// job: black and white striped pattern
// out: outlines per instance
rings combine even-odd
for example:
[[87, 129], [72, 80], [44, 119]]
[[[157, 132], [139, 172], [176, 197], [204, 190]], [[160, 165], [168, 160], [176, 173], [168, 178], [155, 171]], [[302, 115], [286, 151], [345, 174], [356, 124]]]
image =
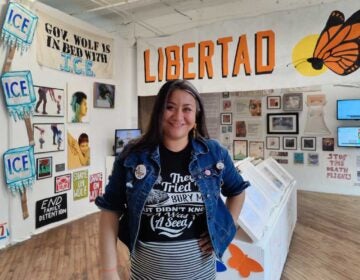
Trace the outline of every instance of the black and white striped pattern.
[[175, 242], [145, 242], [138, 241], [134, 254], [131, 261], [131, 280], [215, 280], [216, 276], [215, 254], [205, 254], [201, 252], [198, 244], [198, 240], [194, 239], [190, 240]]

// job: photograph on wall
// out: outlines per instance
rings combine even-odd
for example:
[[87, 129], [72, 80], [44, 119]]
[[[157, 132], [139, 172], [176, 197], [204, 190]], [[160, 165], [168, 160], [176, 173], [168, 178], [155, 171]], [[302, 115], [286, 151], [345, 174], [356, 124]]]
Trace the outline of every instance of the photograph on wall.
[[244, 121], [236, 121], [235, 125], [236, 127], [236, 137], [246, 137], [247, 133], [246, 122]]
[[222, 92], [222, 98], [230, 98], [230, 92]]
[[67, 121], [70, 123], [88, 123], [90, 119], [90, 115], [89, 104], [91, 104], [92, 96], [88, 93], [92, 92], [90, 86], [86, 86], [87, 83], [80, 87], [69, 83], [67, 89]]
[[34, 154], [64, 151], [64, 140], [65, 128], [64, 123], [34, 123], [33, 125], [34, 143], [35, 141], [34, 148]]
[[45, 157], [41, 158], [37, 158], [36, 161], [36, 171], [37, 169], [36, 176], [37, 180], [48, 178], [52, 177], [52, 157]]
[[246, 140], [234, 140], [233, 143], [233, 159], [236, 160], [241, 160], [247, 157], [247, 151], [248, 141]]
[[315, 151], [316, 149], [316, 137], [301, 137], [301, 148], [302, 150]]
[[232, 110], [231, 105], [231, 100], [223, 100], [223, 111], [230, 111]]
[[232, 113], [221, 113], [220, 116], [221, 120], [221, 124], [224, 125], [231, 125], [232, 123]]
[[298, 114], [296, 113], [271, 113], [267, 114], [267, 133], [270, 134], [298, 134], [299, 129]]
[[88, 170], [83, 170], [79, 171], [73, 172], [73, 198], [74, 200], [78, 200], [83, 199], [88, 197], [88, 192], [89, 188], [88, 181]]
[[294, 164], [304, 164], [304, 153], [296, 152], [294, 154]]
[[281, 109], [281, 96], [267, 96], [267, 109]]
[[280, 150], [280, 137], [278, 136], [266, 136], [266, 149], [271, 150]]
[[319, 154], [317, 153], [308, 153], [308, 165], [314, 166], [318, 166], [319, 164]]
[[94, 107], [97, 108], [114, 108], [115, 96], [115, 85], [108, 84], [95, 82], [94, 85], [94, 98], [93, 96], [94, 103]]
[[301, 93], [284, 93], [283, 96], [283, 110], [286, 111], [302, 111], [303, 109], [303, 94]]
[[249, 100], [249, 111], [251, 116], [261, 116], [262, 114], [262, 100], [259, 98], [253, 98]]
[[34, 90], [36, 95], [36, 99], [34, 116], [64, 117], [64, 108], [65, 102], [64, 90], [56, 88], [41, 86], [34, 85]]
[[103, 175], [100, 171], [100, 173], [91, 174], [89, 177], [90, 185], [89, 189], [90, 187], [89, 201], [91, 202], [95, 201], [95, 198], [100, 195], [102, 195], [103, 181]]
[[46, 225], [59, 221], [63, 220], [67, 218], [67, 194], [65, 193], [60, 195], [59, 195], [48, 198], [43, 199], [36, 202], [36, 210], [35, 208], [36, 213], [35, 228], [39, 228]]
[[252, 157], [256, 159], [264, 159], [264, 142], [262, 141], [249, 141], [249, 157]]
[[297, 137], [285, 136], [283, 138], [283, 149], [286, 150], [296, 150], [297, 148]]
[[307, 113], [307, 117], [304, 130], [304, 134], [309, 135], [330, 135], [331, 133], [326, 124], [324, 116], [325, 112], [325, 107], [327, 103], [325, 94], [316, 94], [312, 95], [308, 95], [307, 98], [306, 104], [308, 108]]
[[54, 179], [54, 184], [55, 188], [54, 189], [55, 193], [57, 193], [69, 190], [71, 189], [71, 174], [64, 174], [62, 175], [56, 176]]
[[78, 127], [79, 126], [68, 128], [67, 133], [67, 165], [68, 169], [74, 169], [79, 168], [90, 165], [90, 143], [89, 128], [84, 126]]
[[322, 150], [325, 151], [334, 151], [334, 138], [322, 138]]

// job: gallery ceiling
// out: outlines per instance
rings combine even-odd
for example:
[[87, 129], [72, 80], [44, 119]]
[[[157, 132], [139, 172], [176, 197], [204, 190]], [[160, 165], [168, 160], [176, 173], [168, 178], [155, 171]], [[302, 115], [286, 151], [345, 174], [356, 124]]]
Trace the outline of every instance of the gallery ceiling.
[[245, 17], [252, 17], [271, 13], [277, 11], [291, 10], [314, 5], [323, 5], [330, 2], [336, 2], [339, 0], [180, 0], [72, 0], [40, 0], [38, 1], [91, 24], [110, 33], [129, 39], [134, 39], [140, 37], [153, 37], [170, 35], [185, 30], [201, 26], [215, 22]]

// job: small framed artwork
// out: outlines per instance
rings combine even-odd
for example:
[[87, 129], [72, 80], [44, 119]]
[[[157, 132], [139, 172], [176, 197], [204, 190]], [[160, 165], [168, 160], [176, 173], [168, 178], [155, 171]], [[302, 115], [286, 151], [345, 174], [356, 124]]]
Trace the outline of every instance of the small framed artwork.
[[304, 150], [311, 151], [315, 151], [316, 149], [316, 137], [301, 137], [301, 149]]
[[52, 157], [45, 157], [41, 158], [37, 158], [36, 163], [36, 174], [37, 180], [48, 178], [52, 177]]
[[54, 183], [55, 193], [57, 193], [69, 190], [71, 189], [71, 174], [63, 174], [65, 175], [60, 175], [55, 177], [54, 179]]
[[221, 132], [223, 133], [227, 133], [227, 126], [221, 126]]
[[318, 166], [319, 164], [319, 154], [317, 153], [308, 153], [308, 165], [313, 166]]
[[262, 141], [249, 141], [249, 156], [254, 158], [257, 159], [264, 159], [264, 142]]
[[297, 148], [297, 137], [284, 136], [283, 139], [283, 149], [286, 150], [296, 150]]
[[232, 113], [221, 113], [220, 116], [221, 120], [221, 124], [224, 125], [231, 125], [232, 123]]
[[322, 138], [322, 150], [325, 151], [334, 151], [334, 138]]
[[222, 95], [223, 98], [229, 98], [230, 96], [230, 92], [223, 92]]
[[299, 129], [298, 114], [299, 113], [271, 113], [267, 114], [267, 133], [270, 134], [298, 134]]
[[301, 93], [285, 93], [283, 96], [283, 110], [286, 111], [302, 111], [303, 109], [303, 94]]
[[280, 148], [280, 137], [278, 136], [267, 136], [266, 139], [266, 148], [269, 150], [279, 150]]
[[234, 140], [233, 143], [233, 159], [236, 160], [241, 160], [246, 158], [248, 154], [248, 141], [246, 140]]
[[65, 106], [64, 97], [64, 90], [56, 88], [41, 86], [34, 85], [34, 90], [37, 95], [36, 99], [34, 116], [51, 117], [64, 117], [64, 104]]
[[231, 111], [231, 100], [223, 100], [223, 111]]
[[300, 153], [296, 152], [294, 154], [294, 164], [304, 164], [304, 153]]
[[281, 109], [281, 96], [268, 96], [267, 99], [267, 109]]
[[115, 85], [108, 84], [95, 82], [94, 85], [94, 99], [93, 97], [94, 104], [94, 108], [114, 108], [115, 90]]
[[65, 133], [64, 128], [65, 128], [64, 123], [33, 123], [33, 134], [35, 143], [34, 148], [34, 154], [43, 153], [53, 152], [64, 151], [64, 137]]

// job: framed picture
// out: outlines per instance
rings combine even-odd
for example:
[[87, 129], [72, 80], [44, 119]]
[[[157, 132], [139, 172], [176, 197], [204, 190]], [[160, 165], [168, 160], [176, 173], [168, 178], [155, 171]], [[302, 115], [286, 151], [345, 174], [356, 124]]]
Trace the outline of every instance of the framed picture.
[[55, 177], [54, 180], [54, 192], [57, 193], [69, 190], [71, 189], [71, 174], [63, 174], [65, 175], [60, 175]]
[[222, 92], [222, 97], [225, 98], [229, 98], [230, 96], [230, 92]]
[[235, 133], [236, 137], [246, 137], [247, 133], [246, 122], [244, 121], [236, 121], [235, 123], [236, 129]]
[[90, 106], [89, 106], [92, 102], [93, 94], [91, 94], [92, 90], [90, 83], [81, 83], [77, 84], [73, 83], [67, 83], [67, 121], [70, 123], [90, 123]]
[[285, 93], [283, 96], [283, 110], [286, 111], [302, 111], [303, 107], [303, 94], [301, 93]]
[[41, 158], [37, 158], [36, 161], [36, 176], [37, 180], [48, 178], [52, 177], [52, 157], [45, 157]]
[[115, 90], [115, 85], [108, 84], [95, 82], [94, 85], [94, 95], [93, 100], [94, 104], [94, 108], [114, 108]]
[[322, 138], [322, 150], [325, 151], [334, 151], [334, 138]]
[[268, 96], [267, 99], [267, 109], [281, 109], [281, 96]]
[[231, 100], [223, 100], [223, 111], [231, 111]]
[[299, 113], [271, 113], [267, 114], [267, 133], [270, 134], [298, 134], [299, 129], [298, 114]]
[[280, 137], [278, 136], [267, 136], [266, 139], [266, 148], [269, 150], [279, 150], [280, 148]]
[[246, 140], [234, 140], [233, 143], [233, 159], [236, 160], [241, 160], [247, 157], [248, 153], [247, 152], [248, 141]]
[[64, 123], [34, 123], [33, 125], [34, 143], [35, 141], [34, 148], [34, 154], [43, 153], [62, 151], [64, 151], [64, 137], [65, 133], [64, 129], [65, 129]]
[[302, 150], [315, 151], [316, 149], [316, 137], [301, 137], [301, 148]]
[[34, 90], [36, 94], [36, 99], [34, 116], [51, 117], [64, 117], [64, 90], [56, 88], [41, 86], [34, 85]]
[[294, 154], [294, 164], [304, 164], [304, 153], [300, 153], [296, 152]]
[[254, 158], [257, 159], [264, 159], [264, 142], [262, 141], [249, 141], [249, 156]]
[[220, 116], [221, 120], [221, 124], [224, 125], [231, 125], [232, 123], [232, 113], [221, 113]]
[[283, 149], [286, 150], [296, 150], [297, 148], [297, 137], [285, 136], [283, 138]]
[[318, 166], [319, 164], [319, 154], [317, 153], [308, 153], [308, 165], [313, 166]]

